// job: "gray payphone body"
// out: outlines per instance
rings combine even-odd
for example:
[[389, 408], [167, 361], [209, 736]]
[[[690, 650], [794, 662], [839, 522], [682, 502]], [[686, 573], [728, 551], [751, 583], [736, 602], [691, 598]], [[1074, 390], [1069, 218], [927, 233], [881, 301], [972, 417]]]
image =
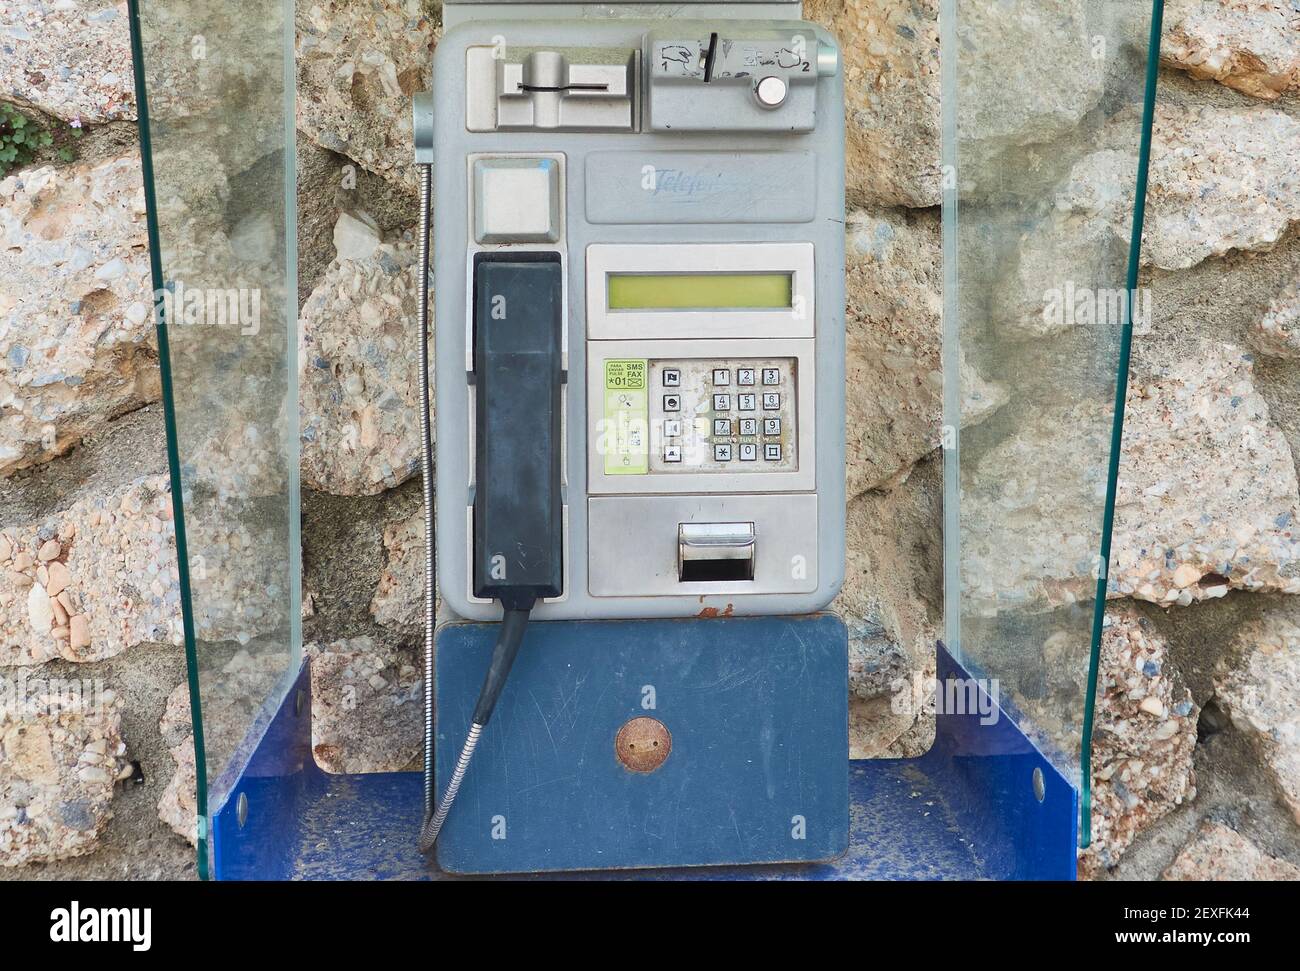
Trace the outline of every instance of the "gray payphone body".
[[[521, 5], [497, 3], [446, 6], [449, 28], [435, 51], [431, 120], [416, 109], [417, 147], [433, 157], [438, 579], [445, 605], [465, 619], [496, 620], [502, 612], [475, 576], [493, 551], [475, 551], [476, 337], [510, 301], [554, 293], [558, 320], [562, 573], [559, 595], [537, 602], [534, 619], [798, 613], [824, 607], [841, 586], [844, 557], [844, 439], [843, 103], [836, 43], [823, 29], [797, 19], [798, 3], [649, 6]], [[508, 369], [494, 378], [493, 394], [509, 394]]]

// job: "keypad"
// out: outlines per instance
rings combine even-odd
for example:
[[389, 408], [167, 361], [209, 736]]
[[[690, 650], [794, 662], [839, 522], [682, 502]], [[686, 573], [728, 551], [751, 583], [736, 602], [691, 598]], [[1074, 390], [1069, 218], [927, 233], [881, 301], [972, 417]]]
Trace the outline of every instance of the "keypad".
[[795, 413], [796, 386], [795, 359], [789, 358], [748, 360], [689, 359], [649, 360], [650, 386], [661, 390], [651, 398], [650, 428], [659, 435], [650, 445], [649, 471], [667, 473], [796, 471], [798, 467]]

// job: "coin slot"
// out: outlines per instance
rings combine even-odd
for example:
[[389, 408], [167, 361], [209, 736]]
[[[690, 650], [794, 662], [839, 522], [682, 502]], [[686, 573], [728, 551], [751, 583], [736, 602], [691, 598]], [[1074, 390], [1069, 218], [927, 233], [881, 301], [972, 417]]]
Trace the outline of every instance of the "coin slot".
[[755, 565], [755, 538], [754, 523], [699, 523], [679, 524], [679, 554], [678, 558], [679, 578], [680, 582], [720, 582], [753, 581]]

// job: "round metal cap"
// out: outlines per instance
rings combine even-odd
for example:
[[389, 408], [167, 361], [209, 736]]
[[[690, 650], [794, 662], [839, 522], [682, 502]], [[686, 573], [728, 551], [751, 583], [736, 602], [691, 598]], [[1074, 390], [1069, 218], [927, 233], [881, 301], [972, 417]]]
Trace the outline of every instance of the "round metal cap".
[[783, 78], [776, 76], [767, 76], [760, 79], [755, 86], [755, 94], [760, 104], [768, 108], [774, 108], [783, 103], [787, 94], [787, 84]]

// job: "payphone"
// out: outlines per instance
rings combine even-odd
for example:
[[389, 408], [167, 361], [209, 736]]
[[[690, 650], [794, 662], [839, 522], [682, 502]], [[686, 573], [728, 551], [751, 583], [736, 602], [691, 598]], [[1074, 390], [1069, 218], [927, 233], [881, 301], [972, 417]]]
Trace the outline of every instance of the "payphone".
[[[788, 2], [655, 5], [448, 3], [446, 32], [435, 49], [432, 93], [415, 99], [416, 151], [424, 172], [421, 251], [432, 258], [437, 436], [425, 425], [426, 450], [436, 447], [436, 570], [444, 611], [467, 621], [503, 621], [468, 737], [434, 812], [432, 715], [426, 719], [426, 849], [438, 835], [531, 616], [533, 620], [718, 617], [807, 613], [827, 605], [841, 585], [844, 559], [844, 147], [842, 87], [836, 42]], [[426, 700], [432, 699], [432, 544], [428, 588]]]

